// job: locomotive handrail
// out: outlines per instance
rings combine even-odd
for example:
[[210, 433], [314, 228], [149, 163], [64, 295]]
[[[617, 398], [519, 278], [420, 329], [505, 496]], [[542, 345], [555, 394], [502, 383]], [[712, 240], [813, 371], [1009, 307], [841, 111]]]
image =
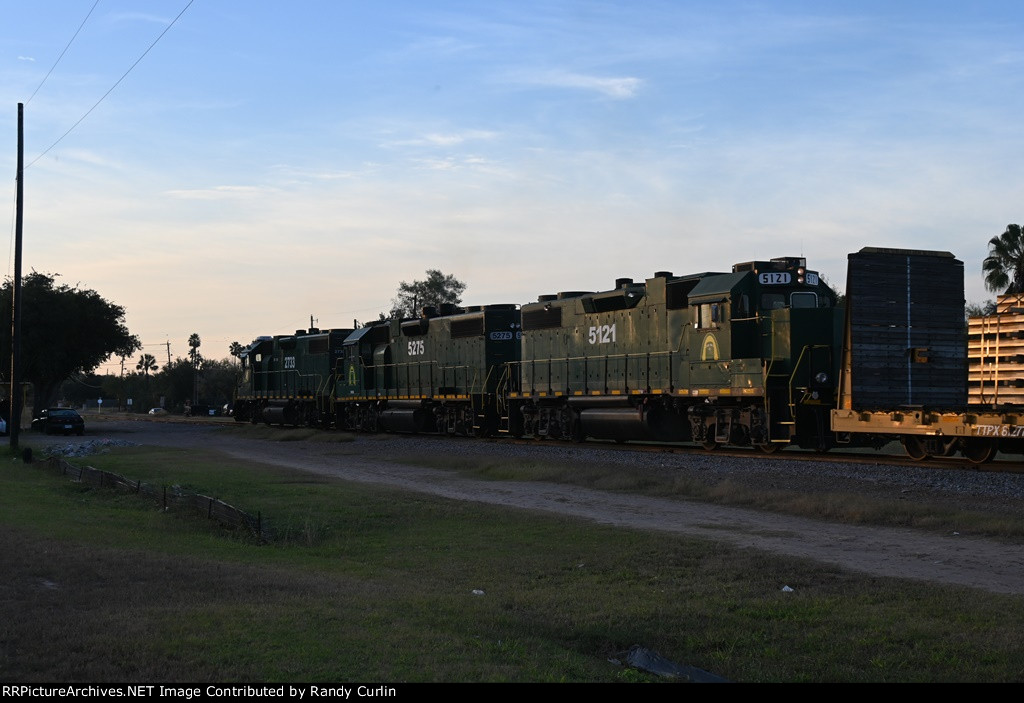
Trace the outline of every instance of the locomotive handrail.
[[[291, 393], [296, 394], [301, 393], [300, 384], [301, 380], [311, 378], [323, 379], [322, 374], [318, 373], [302, 374], [299, 369], [281, 369], [271, 370], [264, 372], [264, 376], [279, 376], [283, 382], [279, 384], [278, 393], [283, 394]], [[313, 385], [318, 391], [325, 385], [319, 381], [314, 381]], [[286, 388], [287, 382], [291, 377], [297, 379], [292, 384], [292, 388]], [[269, 389], [265, 392], [269, 393]]]
[[[795, 404], [793, 398], [793, 392], [795, 385], [795, 377], [808, 351], [815, 349], [825, 349], [831, 351], [831, 348], [827, 345], [818, 345], [804, 345], [794, 365], [793, 371], [790, 375], [788, 384], [789, 402], [790, 407], [793, 408]], [[831, 359], [829, 359], [829, 368], [831, 368]]]
[[514, 366], [519, 366], [521, 362], [507, 362], [502, 365], [503, 370], [501, 376], [498, 380], [496, 387], [496, 395], [497, 407], [500, 412], [507, 413], [509, 406], [507, 402], [509, 388], [512, 384], [513, 380], [517, 374], [515, 373]]
[[[436, 360], [424, 360], [422, 361], [405, 361], [374, 365], [373, 369], [389, 369], [393, 371], [394, 380], [392, 386], [381, 390], [385, 391], [384, 395], [390, 395], [389, 391], [396, 391], [402, 387], [399, 382], [401, 373], [405, 372], [405, 388], [411, 390], [416, 388], [416, 395], [426, 396], [431, 395], [435, 385], [433, 381], [436, 369], [440, 374], [440, 383], [435, 386], [444, 388], [448, 379], [448, 372], [452, 373], [452, 387], [459, 387], [460, 373], [462, 382], [461, 387], [465, 389], [467, 394], [471, 393], [474, 388], [478, 387], [479, 379], [478, 371], [472, 364], [443, 364]], [[428, 379], [425, 386], [423, 379], [423, 371], [424, 367], [429, 369]], [[412, 382], [412, 367], [416, 367], [417, 383]]]
[[[568, 388], [572, 361], [582, 365], [583, 394], [590, 394], [591, 390], [590, 380], [591, 364], [597, 362], [603, 366], [599, 379], [605, 393], [609, 393], [609, 365], [611, 361], [622, 361], [624, 374], [623, 381], [627, 381], [630, 361], [636, 360], [637, 374], [636, 392], [652, 392], [651, 358], [666, 358], [668, 363], [663, 373], [658, 374], [663, 382], [658, 387], [674, 390], [673, 361], [676, 351], [665, 350], [663, 351], [644, 352], [642, 355], [625, 353], [538, 358], [507, 363], [520, 369], [520, 375], [529, 375], [528, 381], [531, 392], [537, 392], [538, 364], [547, 367], [547, 379], [541, 378], [541, 382], [547, 384], [546, 394], [552, 394], [556, 391], [552, 386], [552, 369], [555, 364], [565, 364], [565, 380]], [[523, 374], [522, 370], [525, 364], [529, 364], [527, 372]], [[642, 371], [639, 363], [641, 359], [646, 362]], [[624, 385], [623, 392], [630, 392], [630, 386]]]

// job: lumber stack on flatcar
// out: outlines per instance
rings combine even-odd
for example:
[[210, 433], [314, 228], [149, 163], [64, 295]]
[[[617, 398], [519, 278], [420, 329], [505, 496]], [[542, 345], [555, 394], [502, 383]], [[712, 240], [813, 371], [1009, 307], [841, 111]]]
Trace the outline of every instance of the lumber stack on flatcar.
[[1024, 295], [1004, 295], [998, 297], [995, 314], [984, 316], [976, 316], [968, 318], [968, 391], [970, 404], [980, 406], [1024, 405]]
[[884, 249], [865, 249], [849, 257], [847, 316], [838, 407], [832, 412], [831, 425], [840, 442], [861, 443], [874, 437], [878, 446], [888, 440], [899, 439], [910, 457], [950, 456], [958, 452], [973, 463], [986, 463], [998, 453], [1024, 454], [1024, 413], [1012, 406], [967, 405], [967, 332], [964, 320], [962, 264], [949, 253]]
[[948, 252], [890, 249], [869, 247], [849, 255], [847, 291], [847, 340], [849, 348], [844, 350], [845, 396], [853, 409], [871, 410], [910, 406], [924, 406], [932, 409], [959, 410], [966, 405], [966, 363], [964, 317], [964, 264]]

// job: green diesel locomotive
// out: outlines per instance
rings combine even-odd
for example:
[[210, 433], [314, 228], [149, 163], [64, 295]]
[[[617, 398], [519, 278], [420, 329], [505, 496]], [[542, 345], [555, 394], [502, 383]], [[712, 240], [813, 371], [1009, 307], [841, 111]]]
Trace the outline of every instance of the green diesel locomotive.
[[235, 403], [236, 420], [368, 431], [425, 432], [486, 436], [503, 434], [581, 440], [589, 437], [619, 440], [695, 441], [710, 449], [724, 444], [756, 446], [768, 453], [791, 443], [821, 449], [830, 446], [829, 412], [833, 405], [842, 326], [834, 292], [798, 257], [739, 263], [728, 273], [708, 272], [677, 277], [664, 271], [641, 283], [621, 278], [612, 290], [541, 296], [535, 304], [426, 308], [420, 318], [385, 321], [354, 330], [301, 330], [292, 335], [258, 338], [242, 353], [243, 378]]
[[725, 444], [759, 447], [768, 453], [791, 443], [822, 449], [829, 445], [828, 415], [834, 396], [841, 317], [836, 308], [836, 295], [802, 259], [789, 257], [737, 264], [729, 274], [708, 272], [684, 276], [661, 272], [641, 283], [621, 278], [612, 290], [595, 293], [566, 292], [546, 296], [522, 308], [522, 360], [516, 366], [521, 390], [510, 393], [514, 433], [581, 440], [590, 437], [619, 440], [694, 441], [709, 449]]

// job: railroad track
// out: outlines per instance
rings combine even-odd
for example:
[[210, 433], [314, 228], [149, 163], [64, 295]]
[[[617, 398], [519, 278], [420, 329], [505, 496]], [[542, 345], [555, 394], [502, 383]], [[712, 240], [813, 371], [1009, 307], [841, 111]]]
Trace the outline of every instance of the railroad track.
[[[932, 457], [922, 460], [909, 458], [897, 442], [890, 443], [892, 449], [884, 448], [877, 450], [851, 450], [835, 449], [825, 452], [790, 447], [771, 454], [761, 452], [754, 448], [730, 448], [720, 447], [710, 451], [698, 446], [677, 444], [632, 442], [620, 443], [609, 440], [587, 440], [586, 443], [570, 445], [575, 447], [598, 446], [605, 450], [634, 451], [658, 453], [687, 454], [733, 458], [794, 461], [799, 462], [820, 462], [860, 464], [864, 465], [881, 464], [941, 470], [966, 470], [976, 472], [1024, 473], [1024, 462], [1005, 458], [999, 454], [994, 461], [982, 464], [973, 463], [961, 456], [943, 457]], [[500, 441], [523, 445], [542, 445], [565, 446], [570, 444], [561, 440], [509, 439]]]

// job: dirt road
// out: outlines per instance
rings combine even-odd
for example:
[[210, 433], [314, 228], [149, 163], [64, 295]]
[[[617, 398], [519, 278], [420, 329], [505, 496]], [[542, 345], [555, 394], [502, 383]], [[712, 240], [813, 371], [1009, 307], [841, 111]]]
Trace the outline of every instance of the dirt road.
[[[673, 533], [792, 556], [804, 557], [879, 576], [899, 577], [974, 588], [1005, 594], [1024, 594], [1024, 545], [999, 543], [962, 534], [937, 535], [913, 530], [844, 525], [693, 501], [613, 493], [551, 483], [476, 481], [455, 473], [404, 464], [393, 459], [420, 451], [417, 442], [428, 442], [430, 448], [466, 454], [508, 450], [466, 441], [440, 445], [435, 438], [386, 437], [360, 438], [354, 443], [280, 442], [247, 439], [207, 426], [138, 422], [98, 423], [89, 429], [92, 437], [108, 437], [151, 445], [218, 450], [234, 458], [289, 467], [364, 483], [380, 484], [457, 499], [556, 513], [616, 526]], [[69, 441], [48, 438], [49, 444]]]

